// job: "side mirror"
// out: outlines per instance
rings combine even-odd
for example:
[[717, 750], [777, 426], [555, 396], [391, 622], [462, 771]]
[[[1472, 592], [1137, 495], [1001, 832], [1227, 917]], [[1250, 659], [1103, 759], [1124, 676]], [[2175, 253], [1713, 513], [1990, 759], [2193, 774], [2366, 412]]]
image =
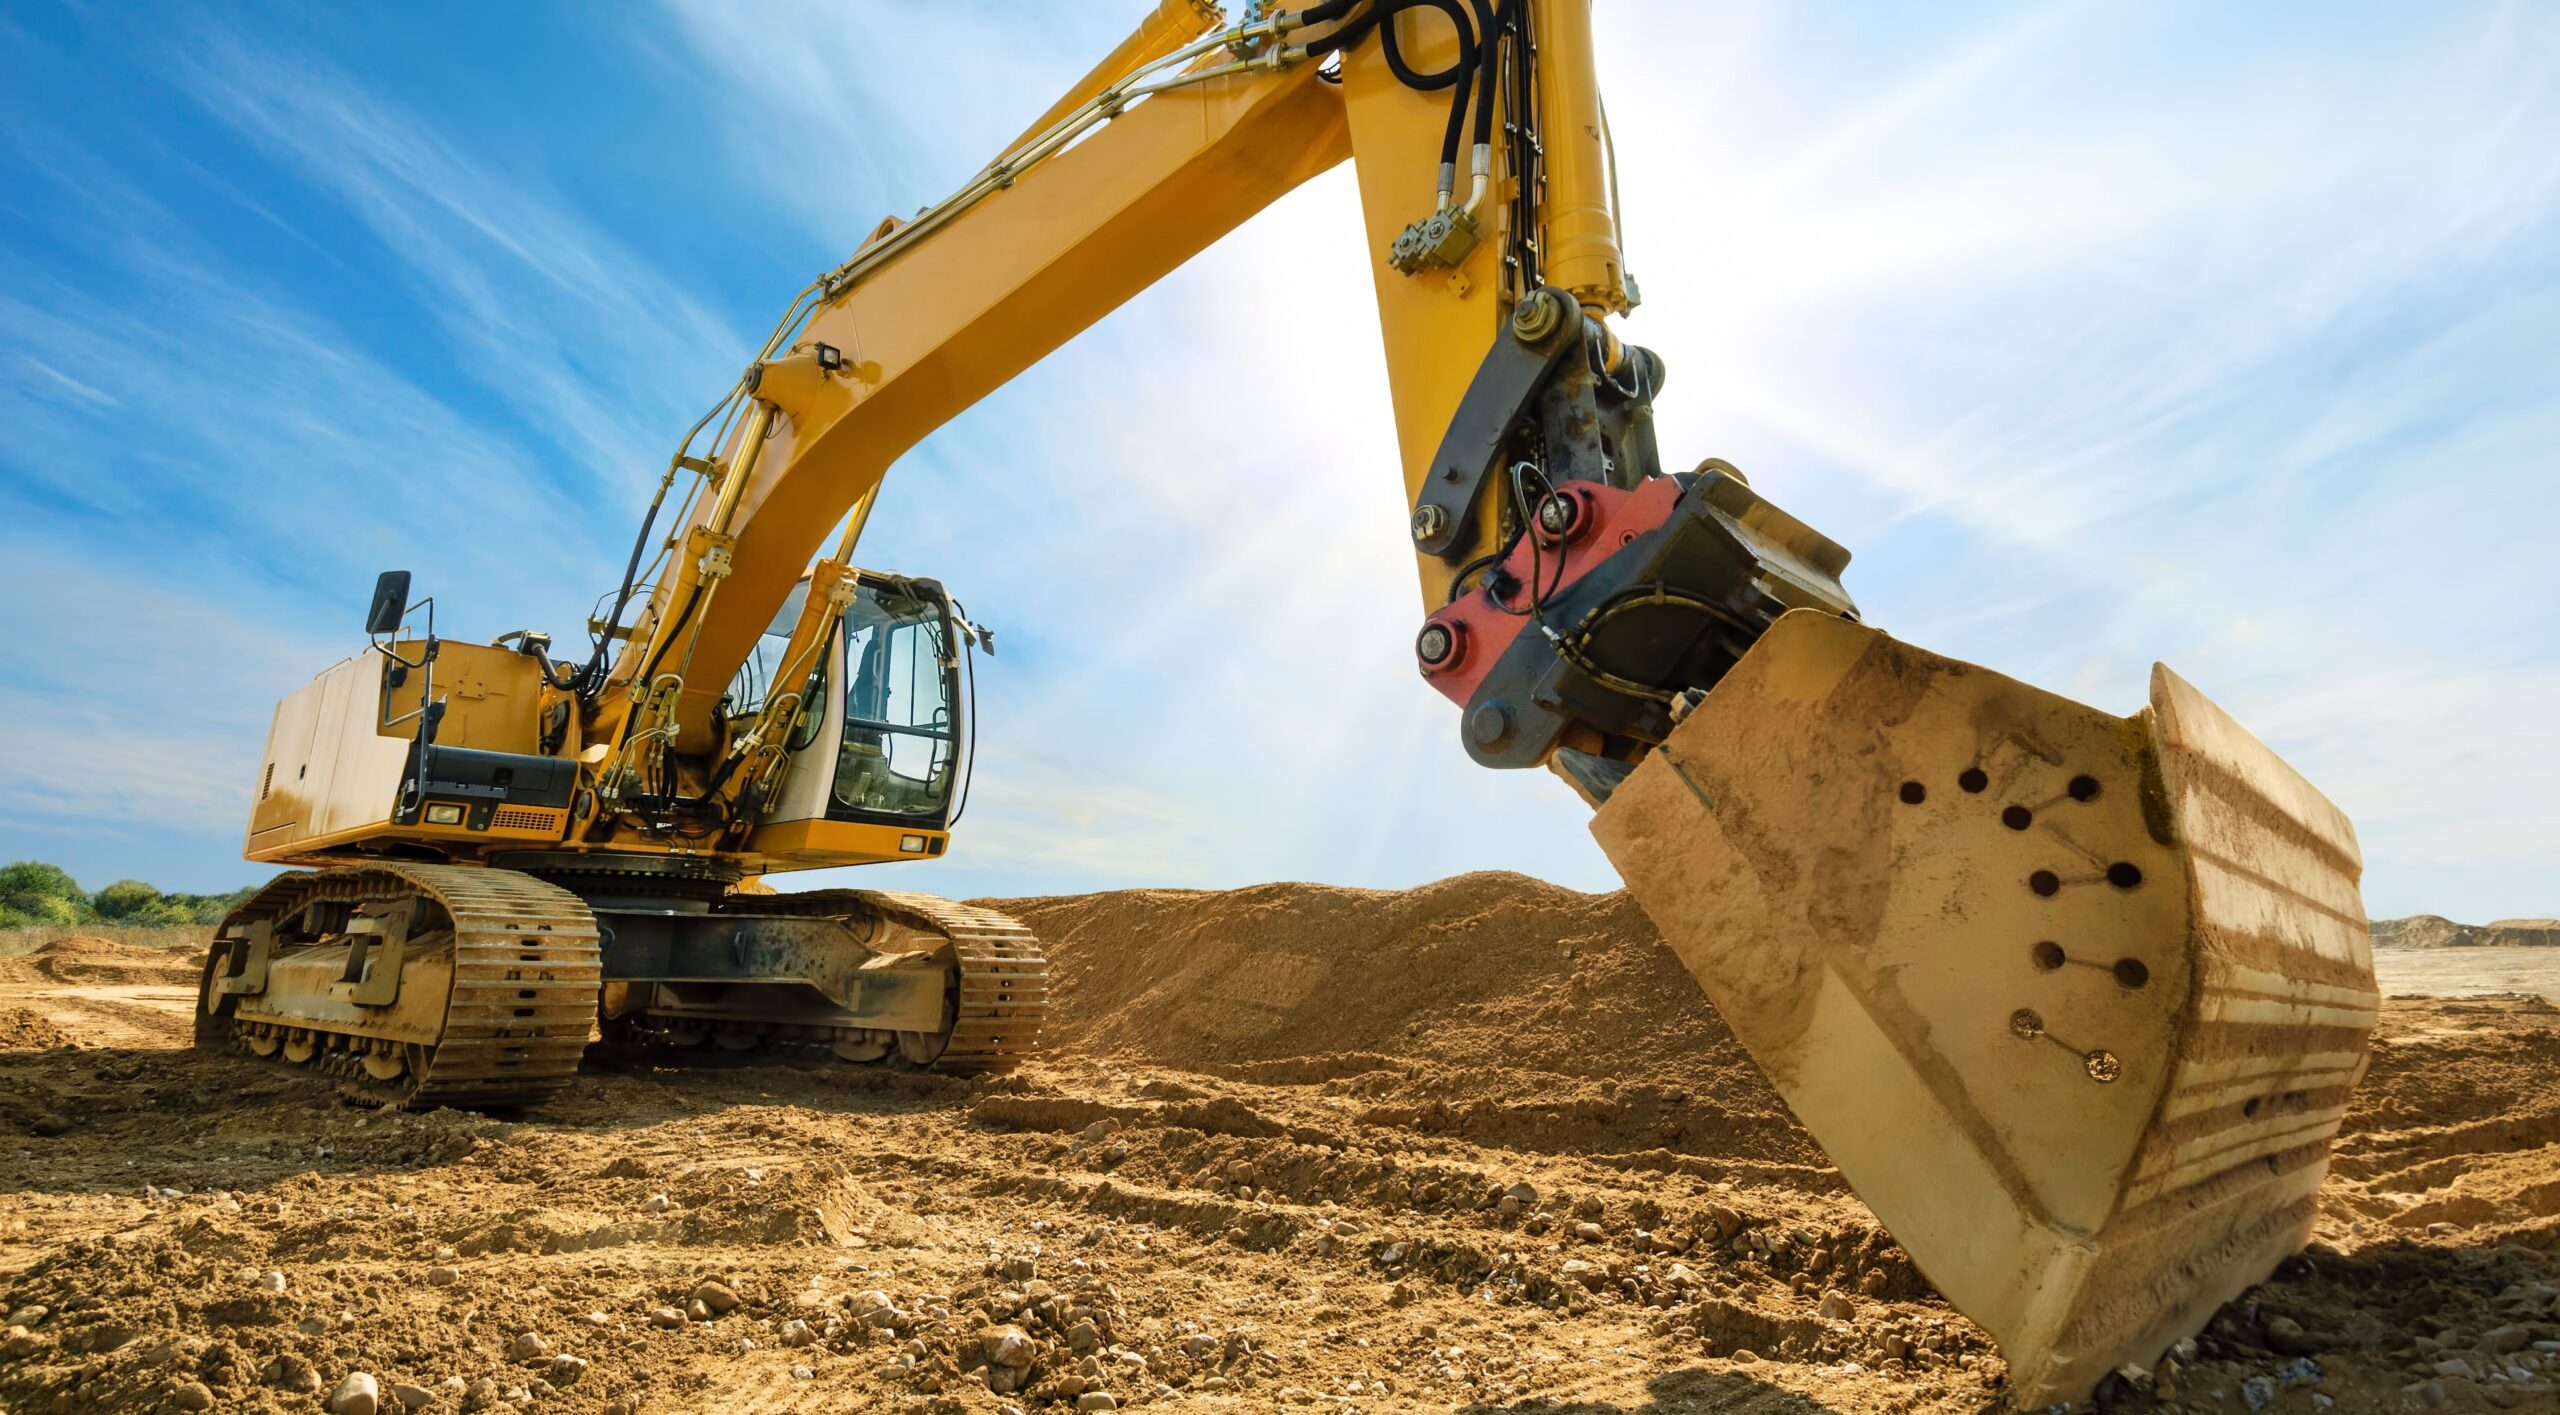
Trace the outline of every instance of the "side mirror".
[[378, 636], [397, 632], [405, 617], [411, 581], [411, 571], [397, 570], [384, 572], [377, 578], [366, 622], [366, 630], [369, 635]]

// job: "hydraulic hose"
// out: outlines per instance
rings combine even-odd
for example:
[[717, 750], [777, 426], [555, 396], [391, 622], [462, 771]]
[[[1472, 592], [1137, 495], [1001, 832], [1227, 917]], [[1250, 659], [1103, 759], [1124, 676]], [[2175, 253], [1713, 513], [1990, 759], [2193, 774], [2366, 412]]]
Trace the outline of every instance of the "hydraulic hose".
[[[1445, 206], [1453, 189], [1458, 150], [1465, 129], [1477, 60], [1478, 43], [1467, 15], [1456, 0], [1381, 0], [1379, 27], [1383, 54], [1390, 71], [1407, 87], [1424, 93], [1454, 87], [1439, 161], [1440, 204]], [[1448, 17], [1458, 35], [1460, 51], [1456, 60], [1444, 70], [1426, 75], [1408, 63], [1398, 42], [1394, 19], [1406, 10], [1434, 9]]]
[[[1417, 91], [1434, 92], [1455, 87], [1439, 163], [1443, 196], [1453, 187], [1458, 151], [1467, 128], [1470, 102], [1483, 96], [1475, 75], [1487, 65], [1477, 26], [1459, 0], [1372, 0], [1355, 14], [1348, 3], [1323, 3], [1306, 11], [1306, 24], [1320, 23], [1351, 14], [1348, 21], [1329, 34], [1307, 43], [1305, 50], [1311, 59], [1357, 47], [1373, 30], [1380, 32], [1383, 57], [1399, 83]], [[1434, 9], [1448, 18], [1457, 33], [1460, 50], [1457, 60], [1446, 69], [1426, 74], [1411, 65], [1397, 41], [1393, 20], [1410, 9]], [[1477, 119], [1479, 130], [1489, 133], [1490, 105], [1485, 102]], [[1486, 0], [1471, 0], [1480, 12], [1487, 11]]]
[[1486, 147], [1490, 145], [1496, 81], [1498, 73], [1500, 37], [1518, 0], [1504, 0], [1498, 12], [1485, 0], [1472, 0], [1479, 24], [1477, 98], [1471, 140], [1475, 146]]
[[[1471, 0], [1476, 22], [1474, 105], [1471, 156], [1471, 188], [1464, 208], [1472, 217], [1490, 190], [1491, 174], [1490, 135], [1494, 104], [1500, 40], [1497, 19], [1489, 0]], [[1449, 140], [1444, 140], [1444, 162], [1454, 163], [1456, 122], [1465, 103], [1464, 98], [1451, 112], [1452, 130]], [[1469, 87], [1463, 83], [1459, 91], [1464, 95]]]
[[614, 632], [618, 629], [635, 590], [639, 566], [675, 471], [672, 463], [650, 504], [634, 543], [610, 613], [605, 617], [604, 626], [595, 636], [591, 655], [580, 676], [581, 695], [591, 698], [600, 689], [605, 678], [606, 660]]
[[[1418, 91], [1433, 92], [1458, 84], [1465, 94], [1476, 62], [1476, 38], [1471, 20], [1457, 0], [1382, 0], [1380, 29], [1386, 62], [1401, 84]], [[1405, 10], [1432, 8], [1447, 16], [1457, 31], [1461, 48], [1460, 58], [1447, 69], [1426, 75], [1413, 67], [1402, 54], [1392, 19]]]

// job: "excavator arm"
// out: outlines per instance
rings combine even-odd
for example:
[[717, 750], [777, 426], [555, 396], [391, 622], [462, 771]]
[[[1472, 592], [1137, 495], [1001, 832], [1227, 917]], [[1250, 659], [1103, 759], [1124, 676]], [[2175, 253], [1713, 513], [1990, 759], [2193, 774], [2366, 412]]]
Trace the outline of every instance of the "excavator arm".
[[[1629, 304], [1610, 209], [1587, 9], [1579, 3], [1340, 4], [1201, 33], [1191, 0], [1168, 0], [1119, 52], [965, 189], [909, 221], [886, 221], [847, 263], [815, 281], [704, 430], [727, 429], [715, 454], [680, 451], [676, 468], [707, 472], [623, 653], [591, 702], [589, 740], [636, 737], [689, 758], [713, 751], [713, 709], [733, 670], [812, 558], [861, 505], [900, 455], [939, 426], [1310, 177], [1354, 157], [1377, 271], [1377, 296], [1426, 610], [1441, 610], [1461, 573], [1518, 531], [1515, 429], [1525, 414], [1545, 419], [1551, 478], [1634, 487], [1657, 474], [1649, 420], [1661, 362], [1616, 340], [1602, 319]], [[1481, 192], [1469, 176], [1443, 207], [1435, 199], [1453, 109], [1488, 131]], [[1402, 269], [1388, 257], [1411, 227], [1472, 209], [1473, 247], [1446, 240]], [[1534, 407], [1550, 383], [1564, 383], [1576, 406]], [[1464, 72], [1464, 96], [1413, 84]], [[1454, 15], [1496, 36], [1483, 44]]]
[[[782, 848], [770, 808], [807, 725], [828, 714], [843, 738], [894, 731], [821, 689], [858, 603], [941, 666], [977, 635], [933, 585], [854, 569], [863, 529], [893, 463], [934, 430], [1304, 181], [1347, 159], [1356, 168], [1417, 567], [1416, 671], [1457, 706], [1463, 748], [1487, 766], [1554, 768], [1595, 811], [1594, 832], [1644, 908], [1845, 1175], [1942, 1291], [2004, 1343], [2016, 1402], [2077, 1399], [2119, 1363], [2150, 1359], [2300, 1245], [2376, 1009], [2353, 828], [2312, 786], [2165, 668], [2144, 710], [2115, 718], [1869, 629], [1840, 583], [1849, 555], [1714, 459], [1666, 465], [1652, 426], [1665, 366], [1612, 327], [1637, 299], [1621, 255], [1588, 0], [1333, 0], [1221, 22], [1201, 0], [1169, 0], [964, 188], [907, 220], [891, 219], [794, 299], [745, 370], [677, 448], [585, 665], [447, 646], [448, 674], [471, 674], [440, 744], [434, 638], [345, 666], [279, 711], [276, 742], [317, 740], [291, 715], [371, 712], [321, 774], [405, 781], [403, 807], [306, 805], [272, 744], [251, 853], [274, 860], [475, 859], [567, 882], [546, 907], [598, 921], [607, 1015], [667, 1037], [760, 1043], [778, 1014], [732, 1002], [807, 957], [788, 1034], [832, 1040], [840, 1056], [1014, 1057], [1041, 986], [1026, 934], [993, 916], [898, 896], [802, 896], [789, 908], [728, 889], [739, 873], [940, 852], [934, 828], [881, 827], [892, 846]], [[353, 1037], [386, 1074], [435, 1075], [320, 976], [363, 977], [369, 949], [400, 946], [409, 908], [450, 919], [464, 953], [471, 872], [436, 864], [289, 889], [227, 927], [208, 973], [207, 1033], [327, 1051]], [[299, 927], [316, 1002], [263, 1013], [272, 941]], [[739, 667], [777, 634], [772, 686], [751, 709], [726, 701]], [[860, 969], [812, 943], [810, 910], [867, 939]], [[690, 889], [718, 902], [694, 924], [630, 901]], [[949, 747], [957, 709], [918, 730]], [[956, 979], [936, 1024], [932, 978]], [[749, 934], [777, 960], [748, 969]]]

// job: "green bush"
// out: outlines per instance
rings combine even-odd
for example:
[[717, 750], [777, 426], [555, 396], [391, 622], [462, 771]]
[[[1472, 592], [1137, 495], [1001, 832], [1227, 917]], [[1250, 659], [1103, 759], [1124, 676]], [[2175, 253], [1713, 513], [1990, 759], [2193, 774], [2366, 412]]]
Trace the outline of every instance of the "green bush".
[[63, 925], [85, 922], [85, 911], [72, 902], [50, 897], [33, 898], [12, 896], [0, 904], [0, 927], [18, 927], [38, 925]]
[[127, 878], [88, 895], [61, 867], [38, 861], [19, 861], [0, 869], [0, 928], [46, 925], [63, 926], [97, 922], [140, 927], [214, 924], [254, 891], [254, 886], [219, 894], [164, 894], [145, 882]]
[[98, 891], [90, 900], [92, 908], [101, 919], [121, 922], [130, 921], [148, 912], [161, 903], [161, 895], [157, 889], [141, 881], [128, 879], [116, 882]]
[[0, 869], [0, 924], [69, 924], [87, 921], [91, 913], [88, 899], [68, 873], [54, 865], [36, 861], [19, 861]]
[[257, 886], [246, 886], [227, 893], [210, 895], [194, 894], [172, 894], [161, 896], [160, 906], [176, 912], [174, 922], [216, 925], [233, 909], [255, 892]]

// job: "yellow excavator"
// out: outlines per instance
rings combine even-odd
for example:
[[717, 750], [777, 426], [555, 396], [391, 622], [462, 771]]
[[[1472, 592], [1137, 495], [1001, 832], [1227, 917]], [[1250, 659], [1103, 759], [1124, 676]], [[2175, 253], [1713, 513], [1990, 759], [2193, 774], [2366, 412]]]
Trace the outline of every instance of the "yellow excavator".
[[1489, 768], [1549, 768], [1593, 809], [1593, 831], [1661, 933], [1861, 1196], [1944, 1294], [2003, 1343], [2017, 1403], [2078, 1398], [2120, 1363], [2149, 1360], [2300, 1246], [2377, 1010], [2352, 827], [2315, 789], [2181, 679], [2157, 669], [2148, 706], [2119, 718], [1899, 642], [1866, 625], [1839, 579], [1850, 557], [1719, 460], [1665, 464], [1651, 418], [1665, 366], [1616, 332], [1638, 295], [1624, 268], [1588, 0], [1337, 0], [1226, 17], [1205, 0], [1168, 0], [958, 192], [869, 236], [794, 298], [740, 376], [680, 441], [584, 650], [555, 657], [548, 634], [449, 642], [403, 571], [381, 577], [365, 647], [280, 704], [256, 784], [247, 857], [292, 866], [222, 924], [204, 967], [198, 1042], [282, 1058], [412, 1105], [528, 1106], [565, 1085], [593, 1038], [666, 1052], [794, 1053], [847, 1063], [1000, 1070], [1035, 1052], [1048, 993], [1038, 940], [1005, 916], [905, 892], [768, 890], [767, 874], [941, 856], [968, 793], [975, 655], [994, 641], [936, 581], [856, 567], [859, 538], [890, 464], [933, 430], [1303, 181], [1349, 158], [1357, 168], [1422, 598], [1416, 671], [1456, 706], [1462, 747]]

